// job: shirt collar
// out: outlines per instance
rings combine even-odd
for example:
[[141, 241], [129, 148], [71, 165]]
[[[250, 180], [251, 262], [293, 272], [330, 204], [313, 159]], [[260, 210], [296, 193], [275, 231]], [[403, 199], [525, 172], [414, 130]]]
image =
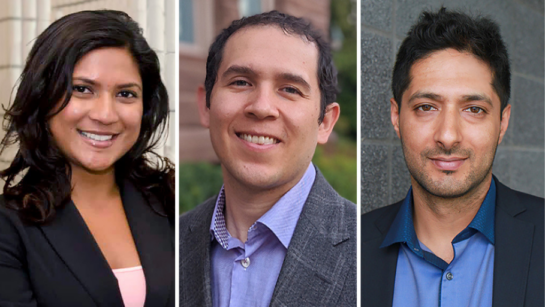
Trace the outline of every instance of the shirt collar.
[[[396, 243], [406, 243], [409, 248], [418, 255], [422, 256], [422, 250], [418, 241], [414, 228], [412, 212], [413, 203], [412, 202], [412, 187], [411, 187], [402, 203], [401, 207], [383, 241], [380, 248], [386, 247]], [[476, 215], [466, 229], [456, 236], [453, 242], [460, 241], [470, 236], [474, 233], [470, 229], [481, 232], [487, 238], [491, 244], [495, 244], [494, 227], [496, 195], [496, 187], [494, 179], [492, 178], [491, 184], [486, 196]]]
[[496, 187], [494, 178], [492, 178], [491, 184], [488, 192], [479, 210], [474, 218], [468, 226], [468, 227], [476, 230], [482, 233], [490, 242], [490, 243], [495, 244], [495, 216], [496, 194]]
[[[316, 170], [311, 162], [301, 180], [278, 200], [271, 208], [250, 227], [251, 230], [255, 228], [258, 223], [263, 225], [270, 229], [283, 245], [288, 248], [300, 215], [302, 210], [316, 177]], [[211, 241], [215, 238], [224, 249], [228, 249], [228, 240], [230, 236], [226, 227], [224, 214], [226, 199], [223, 185], [217, 199], [210, 227]]]

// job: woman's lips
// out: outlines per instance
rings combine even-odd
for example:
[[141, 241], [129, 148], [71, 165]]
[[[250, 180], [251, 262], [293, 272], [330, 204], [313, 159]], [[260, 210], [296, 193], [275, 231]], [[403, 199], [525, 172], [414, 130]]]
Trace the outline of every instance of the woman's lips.
[[78, 130], [78, 132], [85, 142], [94, 147], [103, 149], [111, 146], [118, 135], [119, 134], [101, 134], [89, 132], [82, 131]]

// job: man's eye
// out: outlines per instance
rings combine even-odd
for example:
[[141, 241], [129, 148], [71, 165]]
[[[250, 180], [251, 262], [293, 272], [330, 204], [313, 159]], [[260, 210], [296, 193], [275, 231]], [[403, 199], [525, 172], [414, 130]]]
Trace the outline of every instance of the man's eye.
[[89, 93], [91, 92], [89, 88], [85, 86], [75, 85], [74, 84], [73, 88], [72, 88], [74, 92], [83, 93]]
[[282, 91], [292, 94], [298, 94], [302, 93], [297, 89], [292, 87], [286, 87], [282, 88]]
[[232, 81], [231, 85], [240, 86], [248, 86], [250, 85], [247, 81], [243, 80], [237, 80], [233, 82]]
[[483, 109], [479, 107], [473, 106], [474, 107], [470, 107], [465, 110], [467, 111], [474, 114], [478, 114], [484, 112], [484, 110]]
[[118, 97], [129, 98], [136, 98], [137, 96], [134, 92], [128, 91], [122, 91], [118, 93]]
[[426, 112], [433, 110], [435, 110], [437, 109], [430, 105], [422, 105], [417, 108], [417, 110], [418, 110]]

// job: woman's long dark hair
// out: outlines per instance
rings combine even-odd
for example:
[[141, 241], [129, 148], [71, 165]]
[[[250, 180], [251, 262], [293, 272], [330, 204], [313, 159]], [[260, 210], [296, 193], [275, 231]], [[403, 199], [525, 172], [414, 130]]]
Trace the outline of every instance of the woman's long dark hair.
[[[7, 132], [0, 144], [0, 155], [9, 145], [18, 144], [19, 148], [10, 166], [0, 172], [0, 177], [5, 180], [4, 195], [7, 204], [18, 211], [23, 219], [36, 224], [44, 223], [52, 219], [56, 209], [70, 201], [71, 187], [71, 168], [66, 158], [56, 145], [49, 130], [49, 119], [60, 112], [68, 103], [72, 94], [72, 76], [75, 65], [85, 54], [98, 48], [109, 47], [126, 48], [132, 55], [138, 65], [143, 84], [143, 114], [139, 138], [133, 146], [115, 165], [116, 181], [130, 180], [145, 196], [158, 198], [163, 207], [156, 210], [174, 220], [174, 169], [170, 161], [155, 154], [152, 150], [158, 143], [168, 124], [169, 105], [167, 92], [160, 76], [159, 60], [144, 38], [138, 24], [124, 12], [105, 10], [101, 11], [83, 11], [65, 16], [51, 24], [37, 39], [27, 59], [13, 103], [4, 116], [4, 128]], [[18, 183], [14, 181], [18, 175], [23, 177]], [[55, 108], [62, 100], [61, 108]]]

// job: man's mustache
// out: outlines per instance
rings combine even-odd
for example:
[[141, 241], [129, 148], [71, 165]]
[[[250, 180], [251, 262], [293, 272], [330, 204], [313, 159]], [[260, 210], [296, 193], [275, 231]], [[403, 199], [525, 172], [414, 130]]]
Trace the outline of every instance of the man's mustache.
[[469, 157], [473, 156], [473, 150], [469, 149], [463, 149], [458, 146], [453, 147], [449, 149], [445, 149], [438, 146], [437, 146], [433, 148], [426, 148], [421, 154], [422, 156], [427, 157], [446, 156], [456, 155], [457, 156]]

